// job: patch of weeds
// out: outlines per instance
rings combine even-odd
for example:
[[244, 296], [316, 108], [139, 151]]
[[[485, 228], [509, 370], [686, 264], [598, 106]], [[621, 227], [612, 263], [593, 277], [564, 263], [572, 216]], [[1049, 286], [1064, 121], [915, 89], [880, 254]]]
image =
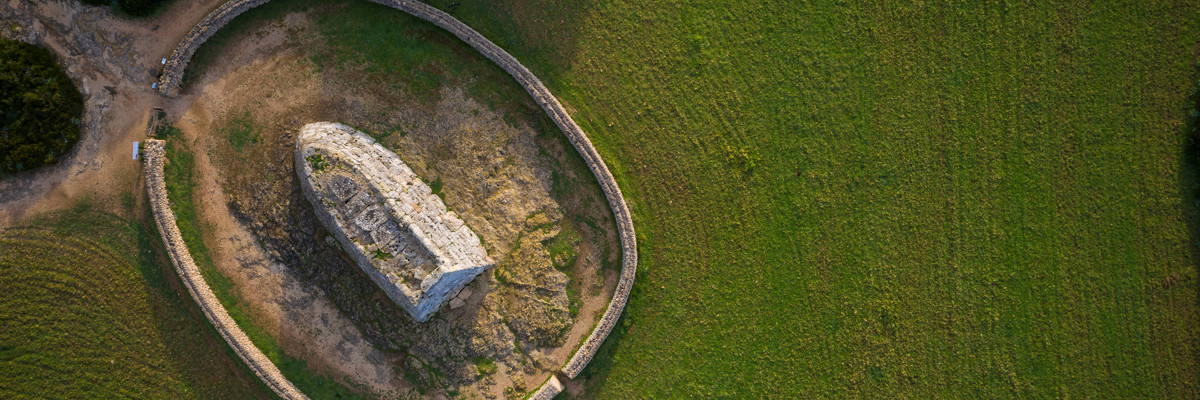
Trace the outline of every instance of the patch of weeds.
[[306, 158], [306, 161], [308, 161], [312, 167], [314, 171], [323, 171], [327, 165], [321, 154], [314, 154]]
[[389, 260], [395, 257], [391, 254], [377, 249], [372, 252], [372, 259]]
[[157, 139], [165, 140], [174, 137], [180, 136], [183, 132], [178, 128], [169, 124], [162, 124], [155, 128], [155, 135]]
[[245, 111], [244, 113], [235, 117], [230, 121], [221, 129], [222, 135], [226, 137], [230, 145], [236, 151], [241, 152], [246, 145], [255, 144], [261, 142], [260, 131], [254, 125], [253, 119], [249, 111]]
[[511, 281], [507, 275], [504, 271], [502, 267], [508, 264], [503, 264], [493, 269], [493, 275], [496, 281], [502, 285], [506, 286], [510, 285]]
[[570, 224], [563, 224], [559, 234], [550, 238], [545, 239], [541, 242], [549, 254], [552, 263], [557, 270], [564, 271], [569, 269], [574, 265], [577, 258], [577, 253], [574, 248], [580, 240], [579, 234], [575, 230]]
[[476, 367], [481, 377], [495, 373], [498, 369], [497, 365], [493, 359], [484, 357], [475, 357], [472, 361]]
[[406, 131], [401, 124], [397, 124], [391, 128], [391, 130], [389, 134], [393, 134], [397, 135], [402, 138], [407, 136], [408, 133]]
[[353, 128], [365, 134], [373, 139], [378, 143], [383, 144], [384, 139], [392, 135], [392, 131], [391, 130], [381, 133], [365, 128], [355, 126], [357, 127]]
[[581, 297], [577, 288], [578, 284], [577, 282], [573, 282], [567, 285], [566, 289], [566, 293], [568, 300], [568, 310], [573, 318], [577, 316], [582, 305]]
[[445, 201], [445, 196], [442, 190], [444, 186], [443, 182], [439, 177], [428, 184], [433, 194], [436, 195], [444, 201]]

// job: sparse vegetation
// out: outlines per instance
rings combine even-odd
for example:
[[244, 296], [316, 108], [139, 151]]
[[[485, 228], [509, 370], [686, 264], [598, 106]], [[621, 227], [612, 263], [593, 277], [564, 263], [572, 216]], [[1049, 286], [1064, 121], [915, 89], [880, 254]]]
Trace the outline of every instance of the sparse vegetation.
[[194, 157], [180, 137], [167, 141], [166, 154], [169, 161], [164, 172], [168, 194], [172, 210], [176, 215], [176, 223], [198, 268], [222, 305], [256, 346], [264, 353], [297, 388], [312, 398], [330, 398], [351, 399], [364, 398], [361, 394], [351, 390], [328, 377], [309, 371], [305, 361], [285, 354], [275, 338], [256, 325], [234, 293], [234, 283], [216, 268], [204, 240], [199, 217], [195, 205], [194, 189], [196, 185], [194, 174]]
[[83, 98], [73, 82], [65, 73], [50, 50], [29, 44], [0, 37], [0, 172], [14, 172], [27, 170], [54, 163], [71, 149], [80, 137], [83, 108]]
[[226, 137], [231, 147], [240, 152], [248, 145], [261, 142], [260, 133], [255, 126], [253, 119], [249, 111], [244, 112], [236, 115], [224, 124], [220, 131], [222, 136]]
[[306, 159], [312, 167], [314, 171], [323, 171], [326, 166], [325, 160], [324, 160], [322, 155], [318, 154], [314, 154], [304, 159]]
[[495, 373], [498, 369], [497, 365], [493, 359], [484, 357], [478, 357], [472, 360], [472, 361], [480, 375], [483, 376], [489, 375]]
[[376, 250], [372, 251], [372, 258], [374, 259], [387, 260], [395, 257], [391, 254], [382, 250]]
[[435, 178], [433, 181], [429, 182], [429, 186], [432, 193], [440, 198], [445, 202], [445, 195], [441, 192], [444, 186], [444, 182], [439, 178]]

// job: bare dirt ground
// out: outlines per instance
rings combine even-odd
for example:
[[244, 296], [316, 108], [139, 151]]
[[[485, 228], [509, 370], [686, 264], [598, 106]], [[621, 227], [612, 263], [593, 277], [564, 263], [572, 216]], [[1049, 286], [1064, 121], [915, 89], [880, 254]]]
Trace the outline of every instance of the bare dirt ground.
[[164, 100], [149, 87], [156, 74], [159, 60], [167, 55], [190, 28], [219, 4], [220, 0], [176, 2], [169, 9], [154, 17], [136, 20], [113, 16], [107, 8], [86, 6], [74, 1], [38, 1], [8, 0], [0, 3], [0, 35], [48, 47], [59, 57], [85, 97], [85, 113], [81, 138], [75, 149], [55, 165], [14, 175], [0, 181], [0, 229], [40, 213], [61, 209], [81, 199], [88, 199], [109, 211], [120, 212], [121, 196], [132, 196], [140, 174], [140, 163], [132, 159], [132, 142], [142, 139], [150, 109]]

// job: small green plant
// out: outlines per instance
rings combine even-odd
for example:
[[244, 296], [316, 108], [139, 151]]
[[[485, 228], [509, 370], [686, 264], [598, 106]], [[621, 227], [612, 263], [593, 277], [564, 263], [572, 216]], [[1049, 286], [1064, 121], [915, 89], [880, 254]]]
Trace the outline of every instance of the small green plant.
[[393, 255], [382, 250], [377, 249], [377, 250], [372, 251], [372, 259], [388, 260], [394, 258]]
[[313, 171], [323, 171], [326, 165], [325, 161], [321, 154], [314, 154], [306, 157], [306, 161], [308, 161], [312, 167]]
[[440, 198], [445, 202], [445, 197], [442, 191], [444, 185], [443, 181], [439, 178], [438, 178], [429, 183], [429, 186], [432, 193]]
[[496, 364], [494, 360], [490, 358], [482, 357], [475, 357], [472, 361], [476, 367], [480, 377], [495, 373], [498, 369]]

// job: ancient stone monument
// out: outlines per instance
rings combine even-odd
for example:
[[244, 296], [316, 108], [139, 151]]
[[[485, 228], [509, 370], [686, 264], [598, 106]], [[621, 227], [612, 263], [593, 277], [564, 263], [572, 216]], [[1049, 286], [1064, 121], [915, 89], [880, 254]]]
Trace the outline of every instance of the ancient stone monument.
[[388, 150], [363, 133], [342, 124], [322, 122], [305, 125], [296, 139], [295, 165], [305, 197], [312, 203], [319, 218], [363, 271], [393, 300], [418, 321], [425, 321], [475, 277], [494, 264], [481, 245], [479, 238], [453, 211], [449, 211], [438, 196], [394, 153]]

